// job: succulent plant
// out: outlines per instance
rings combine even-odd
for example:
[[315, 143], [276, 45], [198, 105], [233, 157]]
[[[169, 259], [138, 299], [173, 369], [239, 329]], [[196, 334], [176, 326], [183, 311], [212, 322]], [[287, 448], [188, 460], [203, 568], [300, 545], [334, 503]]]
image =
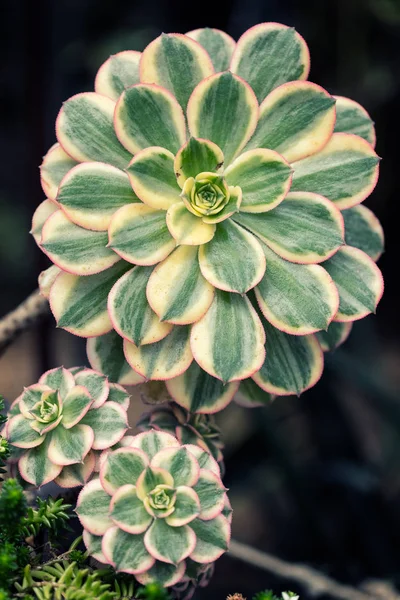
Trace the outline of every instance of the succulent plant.
[[343, 341], [352, 323], [374, 311], [383, 291], [382, 276], [375, 263], [384, 246], [381, 226], [370, 210], [359, 204], [375, 189], [380, 161], [374, 150], [375, 135], [372, 121], [362, 107], [350, 99], [332, 96], [319, 86], [307, 80], [310, 62], [306, 42], [293, 28], [265, 22], [246, 31], [236, 44], [227, 34], [214, 29], [201, 29], [184, 34], [164, 34], [148, 45], [143, 53], [125, 51], [109, 58], [98, 71], [94, 91], [75, 95], [64, 103], [56, 122], [57, 144], [47, 152], [41, 170], [43, 188], [47, 197], [34, 214], [32, 231], [39, 245], [55, 265], [40, 278], [58, 325], [79, 336], [88, 337], [88, 355], [92, 366], [104, 371], [115, 381], [135, 383], [148, 379], [164, 380], [173, 399], [190, 412], [215, 412], [225, 407], [238, 389], [252, 401], [254, 396], [298, 394], [317, 383], [324, 367], [320, 342], [326, 351]]
[[67, 488], [83, 485], [95, 470], [96, 455], [120, 441], [128, 428], [126, 411], [129, 405], [129, 396], [123, 387], [118, 384], [109, 383], [105, 376], [90, 369], [79, 367], [68, 369], [60, 367], [43, 373], [38, 383], [25, 388], [23, 393], [15, 400], [10, 409], [10, 417], [7, 423], [5, 433], [11, 448], [16, 448], [17, 453], [19, 473], [24, 480], [38, 487], [53, 480], [61, 486]]
[[142, 415], [136, 426], [142, 431], [153, 429], [169, 432], [175, 436], [181, 444], [192, 444], [197, 445], [204, 450], [209, 452], [217, 462], [221, 465], [223, 461], [222, 451], [223, 447], [220, 431], [215, 422], [213, 415], [191, 413], [174, 403], [169, 404], [156, 407], [151, 411]]
[[116, 570], [132, 574], [142, 584], [157, 582], [166, 587], [190, 580], [191, 574], [186, 575], [188, 559], [200, 570], [216, 560], [228, 549], [230, 534], [230, 507], [217, 463], [209, 453], [194, 445], [181, 445], [177, 439], [169, 433], [153, 430], [135, 435], [130, 446], [106, 453], [101, 463], [99, 478], [92, 479], [81, 491], [78, 498], [76, 511], [84, 529], [83, 538], [89, 554], [101, 562], [112, 565]]

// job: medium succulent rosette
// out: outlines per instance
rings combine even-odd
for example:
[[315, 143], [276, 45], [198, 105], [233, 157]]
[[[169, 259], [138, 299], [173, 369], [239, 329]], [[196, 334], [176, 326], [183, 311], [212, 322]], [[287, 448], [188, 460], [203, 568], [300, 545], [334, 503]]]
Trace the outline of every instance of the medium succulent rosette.
[[126, 412], [129, 406], [129, 396], [124, 388], [119, 384], [109, 383], [106, 377], [90, 369], [79, 367], [68, 369], [60, 367], [43, 373], [38, 383], [27, 387], [11, 406], [5, 434], [13, 450], [12, 459], [18, 459], [19, 473], [24, 480], [37, 487], [53, 481], [63, 487], [69, 488], [83, 485], [92, 474], [96, 466], [96, 455], [108, 448], [120, 442], [128, 428]]
[[374, 311], [383, 291], [382, 276], [375, 263], [383, 248], [382, 228], [370, 210], [360, 205], [374, 188], [379, 174], [373, 123], [362, 107], [352, 100], [334, 96], [308, 80], [309, 53], [303, 38], [293, 29], [273, 22], [252, 27], [235, 43], [227, 34], [213, 29], [200, 29], [186, 34], [164, 34], [149, 44], [142, 54], [126, 51], [109, 58], [97, 73], [94, 92], [78, 94], [65, 102], [56, 121], [57, 143], [45, 157], [40, 173], [47, 198], [36, 211], [32, 228], [40, 246], [56, 266], [42, 276], [41, 282], [59, 326], [88, 339], [88, 354], [92, 366], [104, 371], [115, 381], [165, 380], [170, 394], [179, 405], [192, 412], [213, 413], [227, 406], [242, 381], [240, 392], [253, 403], [270, 395], [298, 394], [315, 384], [323, 371], [323, 349], [330, 349], [345, 339], [353, 322]]
[[224, 445], [221, 439], [221, 430], [217, 427], [213, 415], [195, 413], [191, 413], [174, 403], [169, 404], [156, 407], [151, 411], [142, 415], [136, 426], [142, 431], [153, 429], [169, 432], [177, 438], [180, 443], [197, 445], [204, 450], [209, 452], [219, 464], [222, 471], [223, 457], [222, 450]]
[[83, 539], [90, 555], [103, 563], [112, 565], [116, 570], [133, 574], [139, 582], [145, 584], [155, 581], [167, 588], [179, 583], [190, 583], [203, 572], [228, 549], [230, 534], [230, 518], [231, 510], [225, 488], [222, 483], [218, 464], [209, 453], [194, 445], [181, 445], [177, 439], [169, 433], [153, 430], [136, 435], [129, 446], [105, 453], [101, 460], [100, 477], [92, 480], [83, 488], [78, 498], [76, 511], [84, 529]]

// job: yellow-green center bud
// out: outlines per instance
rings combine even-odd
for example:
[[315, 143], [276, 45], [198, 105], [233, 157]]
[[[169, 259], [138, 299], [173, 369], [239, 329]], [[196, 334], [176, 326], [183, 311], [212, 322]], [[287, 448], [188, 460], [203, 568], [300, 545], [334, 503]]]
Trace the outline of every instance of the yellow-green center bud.
[[188, 210], [199, 217], [214, 215], [220, 213], [229, 201], [230, 197], [230, 193], [229, 188], [222, 176], [209, 172], [204, 172], [197, 175], [195, 178], [191, 177], [186, 180], [182, 191], [181, 196]]
[[174, 510], [176, 498], [176, 490], [170, 486], [163, 484], [158, 484], [153, 490], [149, 492], [144, 500], [144, 505], [149, 513], [156, 517], [165, 517], [171, 514]]
[[30, 413], [38, 422], [43, 423], [49, 423], [56, 419], [59, 415], [59, 404], [57, 392], [50, 391], [42, 392], [41, 399], [31, 408]]

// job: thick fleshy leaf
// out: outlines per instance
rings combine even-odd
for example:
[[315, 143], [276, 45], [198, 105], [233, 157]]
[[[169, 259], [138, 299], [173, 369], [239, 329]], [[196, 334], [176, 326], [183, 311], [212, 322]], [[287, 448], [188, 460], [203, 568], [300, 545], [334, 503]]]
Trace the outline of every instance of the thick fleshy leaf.
[[70, 429], [66, 429], [62, 426], [59, 426], [52, 431], [48, 452], [48, 457], [54, 464], [63, 466], [78, 463], [83, 461], [85, 457], [93, 446], [94, 436], [93, 431], [89, 426], [79, 423]]
[[192, 413], [209, 414], [217, 412], [224, 408], [229, 404], [238, 388], [239, 382], [233, 382], [225, 385], [221, 380], [211, 376], [203, 370], [200, 367], [194, 360], [189, 368], [181, 375], [173, 379], [167, 381], [166, 385], [169, 393], [178, 404]]
[[199, 464], [200, 468], [206, 470], [211, 471], [220, 478], [221, 476], [221, 471], [219, 466], [216, 460], [212, 456], [208, 450], [207, 451], [197, 445], [187, 444], [186, 447], [196, 458]]
[[114, 100], [117, 100], [124, 90], [129, 87], [140, 82], [139, 71], [139, 65], [141, 54], [140, 52], [128, 50], [129, 51], [123, 51], [109, 57], [103, 64], [98, 71], [95, 80], [94, 88], [97, 93], [105, 95]]
[[69, 170], [76, 166], [77, 162], [68, 155], [58, 143], [57, 143], [52, 146], [44, 157], [43, 162], [40, 168], [41, 184], [44, 192], [49, 199], [54, 200], [56, 199], [58, 187], [63, 177], [67, 174]]
[[226, 490], [219, 476], [212, 472], [205, 469], [201, 469], [197, 483], [193, 487], [199, 498], [201, 510], [199, 516], [200, 519], [205, 520], [210, 520], [215, 518], [223, 510], [225, 502], [225, 494]]
[[359, 104], [353, 100], [345, 97], [335, 96], [336, 102], [336, 117], [335, 132], [351, 133], [359, 136], [363, 138], [375, 148], [376, 138], [374, 124], [366, 110]]
[[103, 539], [102, 546], [102, 551], [108, 562], [118, 571], [124, 572], [135, 575], [146, 571], [154, 565], [154, 558], [149, 554], [145, 547], [143, 539], [143, 535], [133, 535], [122, 530], [117, 527], [113, 527], [108, 530]]
[[48, 218], [43, 227], [40, 247], [55, 264], [63, 270], [73, 274], [86, 276], [96, 274], [107, 269], [120, 260], [119, 256], [107, 247], [108, 241], [108, 232], [94, 231], [89, 231], [72, 223], [62, 211], [58, 210]]
[[181, 190], [177, 183], [174, 171], [174, 156], [172, 152], [161, 147], [156, 146], [147, 148], [139, 152], [132, 160], [128, 167], [127, 171], [132, 187], [139, 198], [147, 205], [155, 209], [167, 210], [173, 204], [180, 201], [179, 197]]
[[152, 308], [161, 320], [180, 325], [190, 324], [197, 321], [206, 313], [212, 302], [214, 294], [214, 289], [203, 276], [200, 270], [198, 258], [198, 251], [196, 246], [181, 246], [176, 249], [161, 263], [156, 267], [151, 275], [147, 285], [147, 298]]
[[212, 305], [204, 317], [198, 322], [193, 325], [191, 335], [191, 348], [196, 361], [201, 367], [211, 375], [226, 382], [247, 378], [260, 368], [263, 363], [265, 356], [264, 345], [265, 337], [261, 322], [247, 297], [216, 290]]
[[51, 392], [54, 390], [50, 387], [42, 383], [38, 383], [23, 389], [23, 393], [19, 396], [15, 402], [18, 402], [19, 410], [26, 418], [31, 419], [32, 417], [29, 412], [37, 402], [41, 400], [43, 392]]
[[101, 231], [107, 231], [112, 216], [116, 210], [125, 205], [139, 201], [133, 191], [126, 173], [110, 165], [96, 162], [82, 164], [71, 170], [61, 182], [57, 196], [57, 201], [70, 220], [80, 226], [90, 230]]
[[21, 414], [19, 414], [11, 418], [7, 424], [6, 428], [7, 438], [9, 443], [19, 448], [33, 448], [40, 445], [46, 439], [31, 427], [31, 421]]
[[67, 273], [61, 272], [56, 279], [50, 291], [50, 306], [59, 326], [76, 335], [87, 337], [103, 335], [112, 329], [112, 324], [107, 309], [107, 299], [109, 291], [119, 277], [123, 275], [131, 266], [120, 260], [116, 265], [96, 275], [81, 277]]
[[144, 541], [147, 551], [156, 559], [168, 563], [177, 565], [179, 563], [192, 553], [196, 545], [196, 536], [192, 529], [187, 525], [179, 527], [171, 527], [166, 523], [164, 519], [156, 519], [144, 536]]
[[32, 221], [31, 233], [36, 243], [40, 245], [42, 233], [43, 226], [49, 217], [54, 213], [58, 211], [58, 207], [55, 203], [48, 199], [46, 199], [38, 206], [34, 213]]
[[152, 459], [150, 464], [152, 468], [155, 467], [163, 469], [169, 472], [173, 476], [174, 487], [181, 486], [187, 486], [192, 487], [197, 482], [199, 475], [199, 466], [197, 460], [193, 455], [186, 447], [176, 448], [170, 448], [161, 449]]
[[190, 524], [190, 526], [194, 532], [196, 540], [196, 545], [190, 556], [191, 559], [201, 564], [213, 562], [219, 558], [222, 554], [228, 550], [230, 538], [230, 526], [227, 518], [219, 514], [216, 518], [208, 521], [197, 519]]
[[321, 331], [316, 333], [316, 336], [320, 344], [323, 351], [325, 352], [334, 350], [338, 347], [345, 342], [349, 335], [353, 326], [351, 322], [332, 322], [326, 331]]
[[175, 97], [162, 87], [155, 85], [144, 85], [140, 84], [127, 89], [121, 96], [116, 106], [115, 113], [115, 131], [121, 143], [133, 154], [150, 147], [158, 146], [175, 153], [186, 140], [186, 130], [184, 114]]
[[249, 378], [240, 382], [240, 386], [237, 393], [234, 398], [234, 401], [241, 406], [248, 408], [252, 408], [268, 406], [274, 400], [274, 396], [262, 389], [255, 383], [253, 379]]
[[322, 196], [313, 193], [303, 192], [291, 193], [286, 196], [284, 201], [272, 211], [261, 214], [246, 214], [242, 213], [234, 216], [234, 220], [256, 235], [281, 257], [292, 262], [305, 264], [322, 262], [334, 254], [343, 243], [344, 229], [343, 218], [334, 204]]
[[84, 485], [92, 474], [95, 468], [96, 460], [94, 452], [89, 452], [82, 463], [79, 463], [63, 467], [62, 471], [55, 480], [56, 484], [63, 488], [72, 488]]
[[198, 495], [191, 487], [181, 486], [176, 489], [176, 499], [174, 512], [166, 518], [166, 523], [172, 527], [179, 527], [187, 524], [194, 520], [200, 514], [200, 503]]
[[187, 36], [179, 34], [163, 34], [146, 47], [142, 55], [140, 66], [140, 77], [142, 82], [155, 83], [167, 89], [175, 96], [182, 108], [186, 109], [190, 95], [198, 83], [215, 72], [210, 57], [202, 46]]
[[83, 542], [90, 556], [91, 556], [100, 562], [106, 565], [107, 561], [102, 552], [102, 544], [103, 536], [96, 536], [90, 533], [84, 529], [82, 534], [83, 538]]
[[57, 266], [53, 265], [40, 273], [38, 279], [38, 283], [41, 295], [48, 299], [50, 294], [50, 290], [55, 280], [61, 271]]
[[281, 24], [271, 22], [258, 24], [245, 32], [238, 41], [232, 59], [230, 67], [232, 71], [245, 79], [255, 91], [257, 97], [260, 102], [274, 89], [284, 83], [296, 80], [305, 80], [308, 76], [310, 64], [310, 60], [308, 48], [304, 40], [294, 29]]
[[88, 411], [81, 421], [81, 423], [90, 426], [94, 433], [93, 449], [100, 450], [111, 447], [121, 439], [128, 428], [127, 415], [123, 407], [113, 401], [108, 401], [100, 407]]
[[120, 143], [115, 133], [113, 122], [115, 102], [105, 96], [92, 92], [87, 92], [73, 96], [63, 104], [56, 122], [56, 132], [58, 141], [62, 147], [71, 157], [80, 162], [87, 161], [96, 161], [108, 163], [122, 169], [126, 167], [131, 157], [129, 153]]
[[128, 484], [135, 485], [140, 475], [148, 465], [148, 459], [144, 451], [140, 449], [126, 447], [128, 448], [121, 448], [109, 453], [100, 470], [100, 478], [104, 489], [111, 495], [113, 494], [121, 487]]
[[42, 374], [39, 380], [39, 384], [47, 385], [52, 389], [60, 391], [59, 392], [62, 400], [64, 400], [68, 393], [72, 390], [75, 385], [75, 380], [73, 375], [69, 370], [62, 367], [57, 367], [59, 368], [52, 369]]
[[87, 354], [90, 365], [95, 369], [105, 374], [110, 381], [118, 382], [123, 385], [136, 385], [145, 381], [142, 377], [134, 371], [127, 362], [123, 350], [123, 340], [114, 330], [102, 336], [89, 338], [87, 342]]
[[159, 485], [163, 485], [172, 488], [174, 481], [172, 475], [164, 469], [153, 467], [147, 467], [140, 475], [136, 483], [136, 491], [137, 495], [141, 500], [145, 500], [146, 496]]
[[127, 411], [130, 405], [130, 396], [123, 386], [115, 383], [109, 383], [110, 392], [109, 392], [108, 401], [114, 402], [118, 404], [126, 411]]
[[263, 389], [270, 393], [281, 395], [299, 394], [311, 387], [319, 380], [323, 370], [323, 354], [315, 335], [295, 336], [280, 331], [263, 319], [266, 336], [266, 359], [260, 370], [252, 376], [255, 382]]
[[287, 160], [291, 162], [299, 160], [317, 152], [323, 148], [332, 135], [335, 123], [335, 100], [321, 87], [313, 83], [302, 81], [294, 81], [279, 86], [267, 96], [260, 106], [260, 114], [256, 130], [247, 148], [269, 148], [278, 152]]
[[154, 566], [148, 570], [135, 576], [136, 579], [140, 584], [145, 585], [155, 583], [164, 587], [164, 588], [174, 586], [180, 582], [181, 582], [184, 576], [186, 568], [186, 563], [183, 561], [177, 565], [168, 564], [156, 560]]
[[254, 235], [230, 220], [226, 220], [218, 224], [215, 235], [209, 243], [201, 246], [199, 250], [199, 263], [201, 272], [207, 281], [217, 288], [230, 292], [236, 292], [242, 294], [257, 285], [264, 275], [266, 267], [266, 263], [264, 253], [260, 243]]
[[62, 424], [66, 429], [70, 429], [75, 425], [80, 422], [83, 417], [87, 412], [93, 403], [93, 399], [90, 394], [87, 388], [78, 384], [67, 395], [63, 403], [62, 420]]
[[273, 150], [260, 148], [258, 149], [250, 150], [240, 155], [227, 169], [224, 174], [227, 182], [230, 186], [240, 186], [242, 190], [242, 199], [240, 207], [241, 212], [257, 213], [266, 212], [274, 208], [284, 199], [290, 188], [292, 177], [292, 169], [285, 159]]
[[190, 31], [186, 35], [199, 43], [208, 53], [212, 61], [216, 73], [218, 73], [229, 69], [231, 58], [236, 44], [233, 38], [224, 32], [218, 29], [205, 27]]
[[314, 155], [292, 164], [294, 171], [291, 191], [303, 191], [321, 194], [335, 203], [338, 208], [343, 209], [349, 208], [362, 202], [374, 189], [378, 179], [379, 169], [379, 158], [371, 146], [363, 139], [355, 135], [343, 133], [335, 133], [321, 151]]
[[215, 224], [219, 223], [227, 219], [235, 213], [239, 212], [240, 207], [242, 199], [242, 189], [238, 186], [232, 187], [229, 188], [230, 196], [228, 202], [221, 211], [213, 215], [203, 216], [202, 219], [204, 223]]
[[109, 516], [110, 504], [111, 498], [104, 490], [99, 479], [93, 479], [83, 488], [78, 497], [76, 509], [79, 519], [85, 530], [89, 531], [92, 535], [104, 535], [109, 528], [114, 525]]
[[124, 345], [125, 358], [134, 370], [147, 379], [158, 380], [164, 380], [176, 377], [185, 371], [189, 366], [193, 359], [192, 353], [190, 348], [189, 337], [190, 331], [188, 327], [184, 326], [180, 327], [174, 327], [170, 334], [158, 342], [138, 347], [132, 343], [125, 340]]
[[164, 211], [151, 208], [143, 204], [133, 204], [120, 208], [112, 219], [109, 229], [109, 244], [116, 253], [129, 262], [146, 266], [155, 264], [165, 258], [176, 247], [176, 242], [169, 232], [166, 223]]
[[216, 225], [213, 223], [206, 223], [200, 218], [191, 213], [186, 207], [183, 202], [177, 202], [168, 209], [166, 216], [166, 223], [169, 231], [179, 245], [186, 245], [197, 246], [209, 242], [214, 235]]
[[210, 140], [219, 146], [224, 154], [226, 167], [235, 158], [251, 137], [256, 127], [258, 116], [258, 104], [252, 89], [240, 78], [228, 71], [210, 77], [198, 85], [191, 96], [188, 104], [187, 113], [190, 135]]
[[174, 172], [178, 183], [182, 188], [185, 181], [190, 177], [195, 178], [199, 173], [210, 172], [218, 172], [222, 168], [224, 161], [224, 156], [222, 150], [215, 144], [209, 140], [191, 137], [189, 141], [180, 149], [175, 158], [174, 165]]
[[350, 246], [344, 246], [330, 259], [323, 265], [332, 278], [338, 290], [340, 300], [339, 309], [334, 320], [341, 322], [353, 321], [358, 320], [375, 311], [377, 305], [383, 293], [383, 278], [380, 270], [366, 253]]
[[345, 225], [345, 240], [347, 245], [358, 248], [366, 253], [375, 261], [379, 259], [384, 249], [384, 235], [382, 227], [379, 221], [372, 211], [363, 205], [358, 205], [342, 212]]
[[326, 270], [319, 265], [305, 265], [292, 263], [284, 260], [263, 244], [263, 248], [267, 263], [267, 270], [265, 275], [258, 285], [255, 291], [260, 308], [265, 317], [272, 325], [285, 332], [294, 335], [305, 335], [322, 329], [326, 329], [338, 310], [339, 302], [339, 296], [335, 285]]
[[142, 433], [135, 436], [132, 442], [132, 447], [138, 448], [144, 451], [150, 460], [161, 450], [165, 448], [173, 447], [175, 448], [180, 446], [178, 440], [172, 435], [163, 431], [150, 430]]
[[62, 465], [57, 465], [50, 461], [48, 457], [48, 449], [50, 436], [48, 436], [42, 444], [29, 450], [19, 459], [18, 466], [21, 477], [26, 481], [38, 488], [55, 479], [60, 473], [62, 469]]
[[107, 379], [103, 373], [95, 371], [91, 369], [84, 368], [74, 375], [76, 383], [85, 387], [86, 387], [90, 395], [94, 401], [92, 408], [97, 408], [103, 405], [107, 398], [109, 393], [109, 387]]
[[135, 486], [128, 484], [118, 489], [112, 498], [110, 509], [110, 516], [114, 523], [122, 530], [132, 534], [139, 534], [145, 532], [153, 519], [148, 513], [144, 507], [142, 500], [138, 499]]
[[167, 323], [162, 323], [150, 306], [146, 297], [146, 287], [153, 268], [137, 266], [120, 278], [113, 287], [108, 297], [108, 310], [115, 330], [124, 338], [134, 343], [138, 346], [147, 344], [151, 344], [160, 340], [170, 333], [172, 326]]

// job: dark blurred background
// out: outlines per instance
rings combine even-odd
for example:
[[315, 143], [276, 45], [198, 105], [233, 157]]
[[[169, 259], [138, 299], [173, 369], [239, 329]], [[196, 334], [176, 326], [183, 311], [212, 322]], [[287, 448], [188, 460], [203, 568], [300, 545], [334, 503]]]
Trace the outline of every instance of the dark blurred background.
[[[364, 105], [376, 123], [378, 137], [377, 152], [383, 158], [378, 186], [366, 203], [382, 222], [386, 236], [386, 251], [379, 263], [387, 286], [376, 315], [355, 324], [349, 340], [326, 360], [325, 374], [317, 386], [300, 397], [279, 398], [270, 408], [249, 410], [232, 405], [218, 417], [226, 439], [226, 480], [235, 512], [233, 530], [235, 538], [289, 560], [307, 562], [343, 581], [356, 585], [371, 579], [388, 579], [400, 585], [400, 348], [398, 311], [400, 192], [399, 184], [400, 38], [400, 0], [204, 0], [200, 2], [153, 0], [0, 0], [0, 254], [0, 315], [12, 309], [36, 287], [38, 273], [49, 265], [46, 257], [37, 249], [29, 233], [32, 212], [42, 200], [38, 167], [45, 152], [55, 141], [54, 122], [62, 101], [76, 93], [92, 89], [96, 70], [110, 54], [127, 49], [140, 50], [161, 32], [183, 32], [206, 25], [223, 29], [236, 39], [248, 28], [262, 21], [277, 21], [295, 27], [308, 41], [312, 57], [310, 78], [334, 94], [349, 96]], [[0, 360], [0, 390], [10, 402], [20, 393], [22, 386], [34, 383], [43, 370], [62, 364], [68, 366], [85, 361], [84, 342], [56, 328], [51, 318], [19, 339]], [[228, 593], [240, 591], [246, 596], [266, 587], [282, 590], [295, 587], [226, 556], [220, 560], [210, 587], [196, 597], [222, 600]], [[131, 421], [144, 409], [136, 398]], [[301, 600], [309, 599], [300, 586]]]

